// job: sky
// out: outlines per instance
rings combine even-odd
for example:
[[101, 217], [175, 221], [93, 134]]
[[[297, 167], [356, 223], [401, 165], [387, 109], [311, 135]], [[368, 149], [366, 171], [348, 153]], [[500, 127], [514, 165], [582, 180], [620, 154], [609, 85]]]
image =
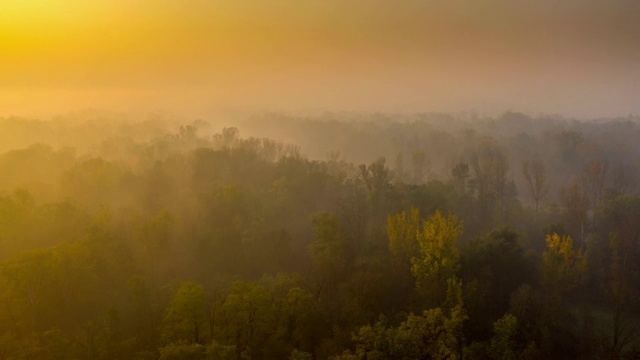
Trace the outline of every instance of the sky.
[[128, 111], [170, 111], [197, 117], [216, 110], [423, 112], [473, 112], [490, 115], [508, 111], [586, 118], [640, 115], [640, 0], [402, 0], [0, 0], [0, 115], [39, 116], [89, 109]]

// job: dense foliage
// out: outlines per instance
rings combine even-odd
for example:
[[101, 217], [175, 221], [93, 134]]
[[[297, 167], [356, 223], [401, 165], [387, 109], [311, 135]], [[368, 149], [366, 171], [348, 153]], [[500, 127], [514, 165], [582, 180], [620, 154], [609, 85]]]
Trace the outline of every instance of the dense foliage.
[[10, 118], [0, 120], [0, 359], [441, 359], [634, 358], [640, 354], [640, 200], [636, 169], [640, 164], [640, 123], [637, 118], [579, 121], [508, 113], [498, 119], [429, 114], [411, 116], [332, 114], [300, 119], [273, 113], [243, 120], [239, 125], [274, 138], [241, 137], [237, 127], [224, 127], [220, 133], [204, 120], [186, 123], [167, 118], [119, 119], [125, 115], [93, 114], [44, 121]]

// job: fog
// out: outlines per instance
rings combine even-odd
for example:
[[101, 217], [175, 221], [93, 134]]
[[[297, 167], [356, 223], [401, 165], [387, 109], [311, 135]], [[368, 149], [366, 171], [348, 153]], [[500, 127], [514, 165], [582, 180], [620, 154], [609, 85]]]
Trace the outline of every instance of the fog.
[[586, 118], [622, 116], [640, 112], [638, 97], [640, 90], [640, 5], [634, 1], [447, 1], [405, 1], [399, 4], [383, 1], [322, 1], [300, 2], [284, 0], [266, 3], [254, 1], [94, 1], [31, 1], [7, 0], [1, 5], [2, 63], [0, 70], [0, 106], [6, 115], [51, 115], [86, 109], [130, 111], [168, 111], [189, 116], [206, 116], [221, 110], [334, 111], [475, 112], [495, 115], [508, 110]]
[[407, 1], [181, 0], [0, 0], [0, 359], [167, 360], [550, 359], [640, 359], [640, 1], [518, 1], [496, 0]]

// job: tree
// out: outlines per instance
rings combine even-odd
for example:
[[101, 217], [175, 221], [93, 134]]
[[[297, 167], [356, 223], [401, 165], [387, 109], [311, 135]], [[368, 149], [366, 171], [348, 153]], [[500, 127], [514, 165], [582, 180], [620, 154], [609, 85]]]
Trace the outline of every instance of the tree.
[[234, 141], [238, 140], [239, 134], [239, 130], [235, 127], [224, 127], [222, 131], [222, 135], [223, 145], [228, 147], [229, 146], [233, 145]]
[[562, 295], [574, 289], [578, 286], [582, 276], [586, 268], [586, 264], [581, 250], [574, 249], [572, 237], [568, 236], [561, 237], [556, 233], [546, 236], [547, 249], [543, 254], [542, 281], [547, 290], [553, 294]]
[[386, 318], [382, 317], [372, 326], [361, 327], [358, 333], [353, 337], [356, 344], [356, 359], [462, 359], [463, 341], [462, 326], [467, 317], [463, 306], [460, 280], [451, 277], [447, 282], [447, 307], [437, 307], [425, 310], [419, 315], [409, 314], [406, 320], [397, 327], [389, 327]]
[[630, 165], [618, 164], [613, 167], [612, 174], [611, 185], [608, 190], [609, 194], [608, 193], [609, 197], [613, 197], [627, 194], [633, 191], [636, 186], [637, 182], [637, 169]]
[[445, 218], [438, 210], [423, 223], [423, 229], [417, 235], [419, 245], [420, 255], [412, 258], [412, 272], [416, 278], [416, 283], [419, 289], [428, 293], [428, 297], [432, 299], [432, 305], [438, 306], [444, 303], [447, 286], [447, 281], [455, 277], [459, 268], [459, 251], [455, 245], [462, 232], [462, 224], [455, 215], [450, 215]]
[[586, 269], [586, 263], [581, 250], [574, 249], [571, 237], [567, 236], [561, 237], [556, 233], [546, 236], [547, 249], [543, 254], [543, 261], [541, 269], [543, 297], [536, 326], [536, 343], [541, 346], [541, 351], [548, 357], [554, 354], [574, 355], [576, 339], [570, 327], [576, 320], [567, 302], [568, 295], [580, 285]]
[[599, 208], [605, 187], [608, 171], [608, 163], [599, 160], [595, 160], [585, 167], [581, 179], [584, 188], [589, 197], [591, 208], [594, 212]]
[[421, 223], [420, 220], [419, 210], [412, 207], [408, 218], [407, 213], [404, 212], [388, 217], [387, 233], [389, 241], [389, 248], [393, 255], [408, 262], [414, 257], [418, 255], [418, 250], [419, 244], [417, 238], [420, 228]]
[[640, 326], [638, 322], [640, 311], [638, 304], [640, 300], [640, 292], [633, 286], [631, 278], [633, 272], [630, 265], [627, 262], [627, 254], [620, 251], [621, 246], [618, 234], [614, 232], [610, 234], [610, 247], [612, 254], [610, 270], [610, 279], [608, 289], [612, 314], [612, 325], [610, 351], [612, 358], [619, 359], [623, 354], [623, 350], [640, 336]]
[[281, 310], [284, 315], [281, 319], [283, 322], [282, 327], [286, 329], [285, 338], [291, 345], [298, 349], [309, 350], [313, 350], [314, 340], [313, 334], [322, 330], [318, 328], [321, 323], [321, 314], [316, 300], [313, 295], [308, 291], [299, 287], [294, 287], [289, 289], [282, 303]]
[[84, 205], [93, 205], [112, 202], [114, 201], [115, 194], [121, 194], [132, 195], [131, 193], [123, 192], [123, 187], [130, 185], [130, 174], [118, 163], [106, 161], [101, 158], [93, 158], [76, 164], [65, 172], [62, 185], [64, 192], [68, 196]]
[[384, 157], [379, 158], [379, 159], [367, 166], [364, 164], [359, 165], [359, 178], [366, 186], [372, 196], [381, 195], [385, 192], [391, 179], [388, 168], [385, 166], [386, 161]]
[[509, 168], [506, 156], [502, 150], [493, 139], [487, 139], [485, 142], [481, 143], [477, 151], [473, 155], [471, 159], [471, 167], [474, 173], [472, 183], [475, 188], [478, 199], [479, 207], [479, 216], [487, 220], [489, 224], [495, 221], [499, 222], [503, 221], [507, 212], [507, 206], [510, 198], [515, 197], [515, 185], [507, 180], [507, 175]]
[[156, 349], [159, 343], [160, 337], [160, 323], [162, 319], [161, 309], [155, 303], [151, 287], [143, 277], [133, 277], [128, 283], [127, 301], [125, 304], [123, 313], [126, 320], [125, 326], [129, 329], [130, 333], [135, 335], [135, 346], [138, 351], [151, 351]]
[[578, 155], [579, 146], [584, 142], [584, 138], [582, 133], [578, 131], [564, 131], [559, 134], [555, 136], [555, 140], [559, 154], [563, 161], [567, 164], [574, 164], [578, 158], [579, 154]]
[[567, 186], [561, 189], [560, 195], [560, 199], [565, 209], [565, 216], [567, 217], [569, 230], [574, 234], [580, 234], [580, 239], [583, 244], [584, 242], [584, 230], [585, 224], [588, 218], [589, 198], [584, 188], [578, 180], [574, 178]]
[[230, 287], [222, 305], [218, 307], [217, 322], [220, 330], [216, 332], [216, 337], [222, 344], [235, 346], [238, 358], [244, 353], [249, 355], [253, 358], [264, 358], [264, 351], [268, 339], [275, 335], [276, 331], [274, 300], [272, 291], [259, 283], [236, 281]]
[[462, 252], [461, 265], [461, 276], [466, 285], [465, 292], [465, 303], [470, 319], [466, 326], [467, 333], [471, 332], [476, 338], [483, 338], [490, 330], [489, 325], [505, 313], [508, 309], [510, 296], [520, 285], [533, 281], [536, 269], [532, 258], [526, 254], [520, 243], [519, 234], [510, 228], [500, 228], [479, 239], [472, 241]]
[[172, 343], [168, 344], [159, 349], [160, 356], [159, 359], [162, 360], [205, 360], [205, 347], [201, 344], [195, 343], [191, 343], [184, 341], [178, 341], [180, 342]]
[[361, 327], [358, 332], [353, 338], [356, 344], [355, 354], [347, 352], [332, 359], [336, 360], [346, 359], [368, 360], [373, 359], [377, 360], [390, 359], [461, 359], [463, 346], [461, 332], [462, 324], [466, 318], [463, 312], [456, 308], [448, 316], [440, 307], [424, 311], [421, 315], [410, 314], [398, 327], [389, 327], [387, 320], [383, 317], [374, 324]]
[[363, 164], [358, 167], [359, 172], [358, 176], [358, 180], [365, 185], [368, 192], [368, 196], [371, 212], [371, 217], [373, 220], [373, 224], [380, 224], [386, 215], [386, 210], [388, 197], [391, 187], [391, 175], [386, 165], [386, 161], [384, 157], [379, 158], [379, 159], [367, 166]]
[[522, 164], [522, 172], [528, 184], [533, 198], [535, 202], [536, 214], [539, 214], [539, 207], [540, 201], [549, 193], [549, 186], [544, 165], [539, 159], [535, 159], [530, 162], [528, 160], [524, 160]]
[[318, 299], [325, 290], [330, 292], [335, 288], [345, 272], [347, 263], [347, 242], [339, 221], [335, 215], [326, 213], [322, 213], [315, 216], [312, 221], [313, 222], [315, 239], [309, 246], [309, 251], [311, 258], [317, 283], [316, 295]]
[[[109, 344], [114, 349], [124, 344], [119, 341], [124, 339], [118, 325], [117, 316], [111, 309], [114, 302], [120, 295], [122, 289], [117, 285], [125, 282], [122, 272], [131, 272], [127, 265], [127, 254], [119, 249], [108, 237], [98, 236], [100, 232], [94, 229], [86, 238], [72, 243], [62, 242], [52, 247], [21, 252], [1, 264], [0, 282], [3, 286], [0, 314], [0, 332], [5, 331], [4, 319], [9, 319], [10, 332], [16, 334], [23, 341], [33, 337], [33, 347], [49, 348], [44, 352], [65, 358], [78, 358], [95, 356]], [[119, 263], [114, 260], [117, 255]]]
[[174, 216], [165, 209], [153, 217], [144, 222], [140, 227], [138, 235], [144, 249], [144, 255], [148, 262], [147, 264], [153, 280], [157, 280], [158, 272], [161, 264], [166, 264], [168, 259], [169, 252], [171, 248], [171, 241], [176, 221]]
[[459, 162], [461, 163], [456, 164], [452, 170], [452, 176], [455, 188], [462, 194], [466, 193], [469, 181], [470, 176], [469, 171], [469, 165], [466, 163]]
[[404, 156], [402, 152], [399, 152], [396, 157], [396, 165], [395, 169], [394, 176], [396, 183], [397, 184], [401, 184], [405, 182], [406, 181], [407, 173], [404, 162]]
[[354, 252], [358, 254], [366, 241], [367, 231], [369, 220], [369, 204], [367, 191], [357, 182], [350, 179], [345, 182], [344, 189], [344, 194], [339, 201], [340, 215], [345, 234], [353, 241]]
[[411, 153], [412, 175], [412, 184], [420, 184], [424, 182], [425, 175], [425, 171], [428, 164], [427, 163], [426, 156], [423, 150], [416, 150]]
[[203, 331], [206, 327], [207, 295], [203, 286], [189, 281], [182, 284], [174, 294], [165, 316], [163, 336], [167, 342], [185, 341], [194, 344], [200, 344], [205, 338]]
[[511, 314], [507, 313], [493, 324], [494, 336], [491, 340], [491, 358], [498, 360], [514, 360], [518, 358], [518, 352], [516, 348], [516, 342], [517, 318]]

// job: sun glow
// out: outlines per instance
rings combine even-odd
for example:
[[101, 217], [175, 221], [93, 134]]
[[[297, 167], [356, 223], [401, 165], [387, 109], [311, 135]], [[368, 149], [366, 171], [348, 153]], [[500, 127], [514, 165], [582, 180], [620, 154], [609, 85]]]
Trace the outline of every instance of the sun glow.
[[[138, 103], [136, 94], [157, 92], [156, 100], [169, 93], [172, 101], [157, 101], [162, 104], [174, 101], [176, 91], [193, 94], [207, 102], [219, 104], [267, 104], [276, 108], [292, 105], [357, 110], [458, 111], [513, 108], [549, 112], [564, 112], [577, 107], [588, 109], [608, 98], [612, 106], [620, 107], [624, 94], [636, 93], [639, 48], [635, 45], [640, 28], [637, 16], [640, 5], [611, 6], [588, 0], [594, 8], [542, 0], [521, 5], [505, 0], [458, 0], [447, 2], [408, 0], [397, 4], [381, 0], [323, 1], [269, 0], [0, 0], [0, 107], [24, 114], [22, 103], [60, 103], [60, 109], [99, 106], [108, 92]], [[71, 103], [67, 94], [79, 91], [78, 99], [96, 98], [96, 102]], [[14, 101], [26, 93], [49, 94], [48, 98]], [[627, 105], [624, 111], [633, 113], [636, 105]], [[612, 86], [600, 86], [605, 78]], [[556, 105], [561, 97], [564, 105]], [[587, 86], [577, 85], [576, 79]]]

